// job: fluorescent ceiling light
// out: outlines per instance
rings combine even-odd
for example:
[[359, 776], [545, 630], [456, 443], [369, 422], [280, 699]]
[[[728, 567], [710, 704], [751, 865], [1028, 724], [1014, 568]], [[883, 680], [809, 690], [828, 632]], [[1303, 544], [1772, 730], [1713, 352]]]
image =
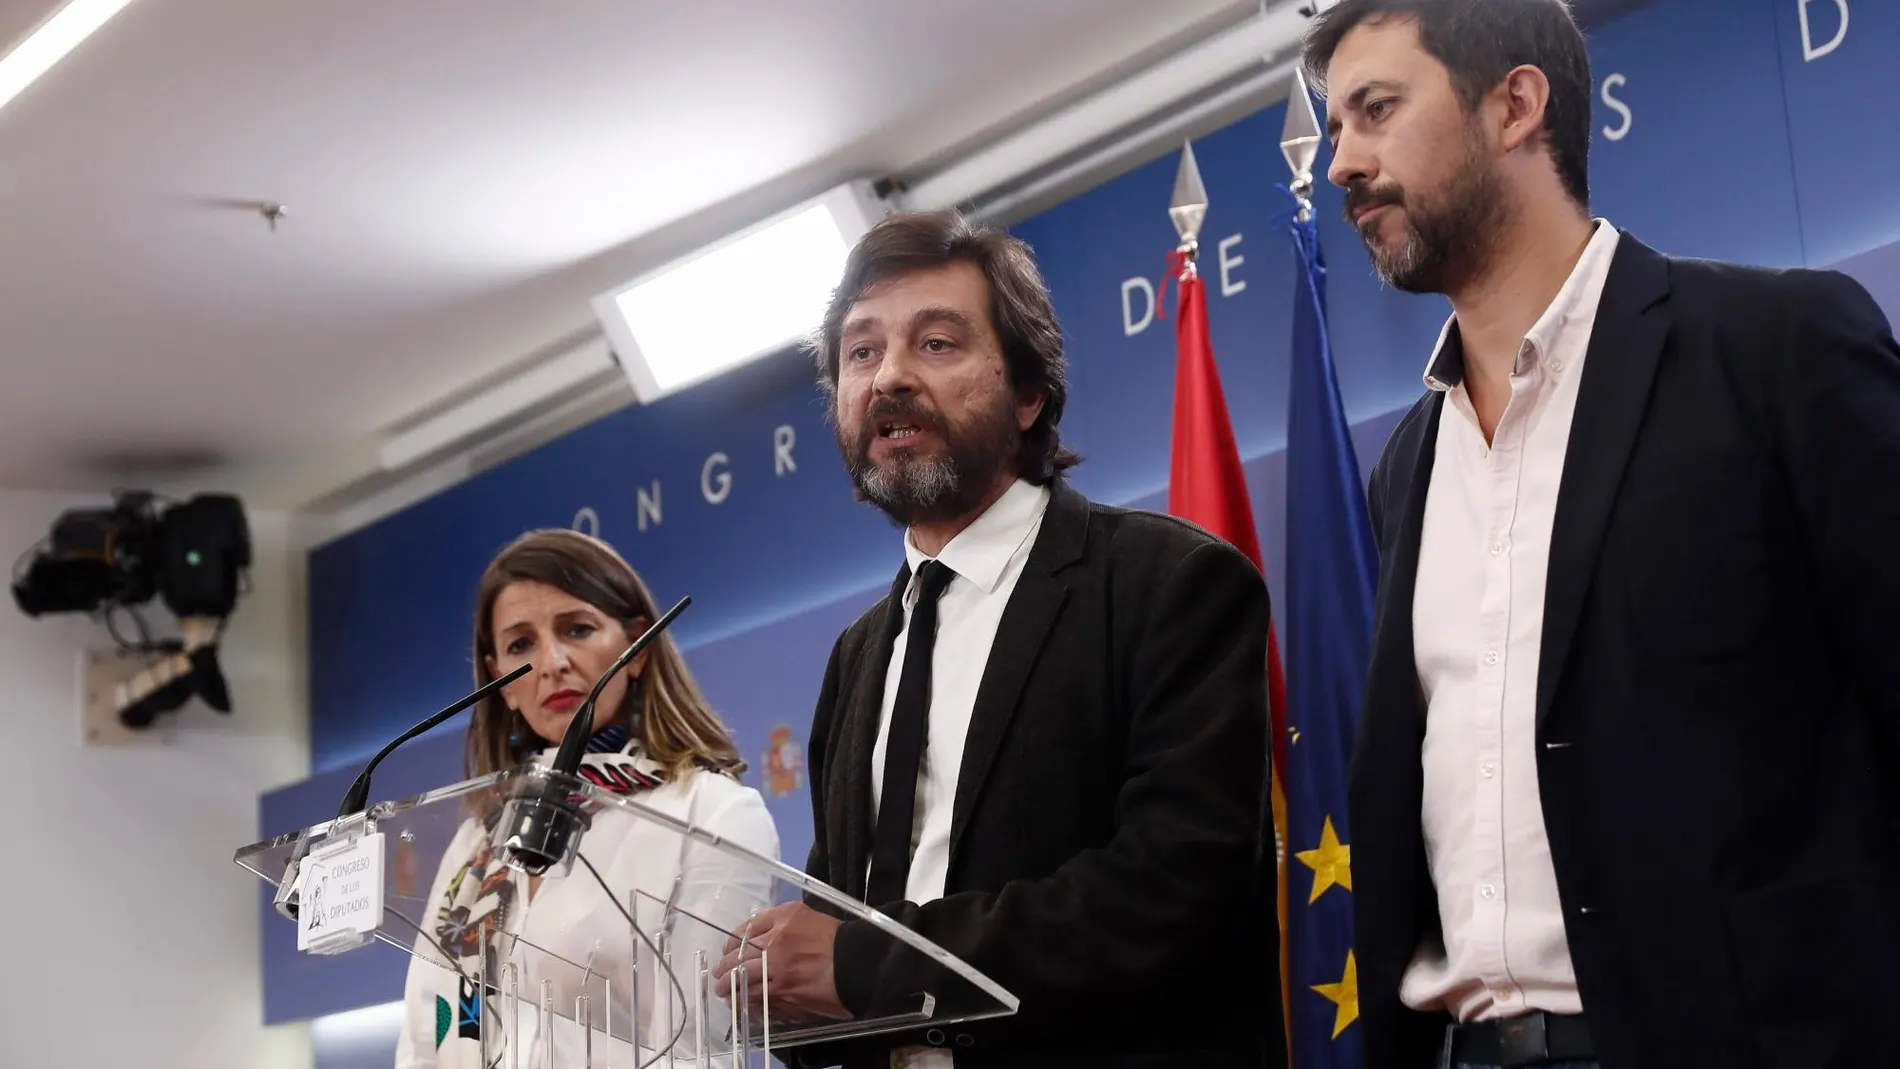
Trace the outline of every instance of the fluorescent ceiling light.
[[0, 61], [0, 108], [4, 106], [129, 4], [130, 0], [71, 0], [4, 56]]
[[396, 471], [457, 445], [584, 385], [612, 369], [615, 363], [604, 339], [596, 338], [490, 387], [447, 410], [390, 436], [381, 447], [379, 461], [385, 470]]
[[595, 312], [641, 402], [647, 403], [781, 349], [817, 326], [851, 247], [883, 210], [862, 183], [852, 183], [776, 216], [715, 245], [594, 298]]

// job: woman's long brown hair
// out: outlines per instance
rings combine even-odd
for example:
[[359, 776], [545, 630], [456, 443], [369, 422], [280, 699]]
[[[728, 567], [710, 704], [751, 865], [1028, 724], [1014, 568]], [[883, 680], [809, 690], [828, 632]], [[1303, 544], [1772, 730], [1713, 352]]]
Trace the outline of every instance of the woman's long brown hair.
[[[632, 567], [607, 543], [573, 530], [551, 529], [529, 532], [503, 549], [489, 566], [480, 583], [474, 629], [474, 667], [476, 686], [484, 686], [495, 678], [488, 665], [495, 653], [492, 614], [495, 600], [508, 585], [522, 581], [545, 583], [595, 607], [636, 635], [660, 615], [649, 589]], [[728, 729], [708, 704], [670, 635], [663, 632], [647, 649], [645, 667], [637, 681], [630, 682], [625, 701], [613, 720], [638, 737], [645, 755], [664, 766], [677, 779], [702, 766], [741, 776], [746, 766]], [[527, 723], [495, 694], [477, 704], [467, 737], [464, 772], [472, 778], [517, 766], [521, 758], [510, 746], [510, 734], [532, 735]], [[634, 724], [635, 707], [642, 711]]]

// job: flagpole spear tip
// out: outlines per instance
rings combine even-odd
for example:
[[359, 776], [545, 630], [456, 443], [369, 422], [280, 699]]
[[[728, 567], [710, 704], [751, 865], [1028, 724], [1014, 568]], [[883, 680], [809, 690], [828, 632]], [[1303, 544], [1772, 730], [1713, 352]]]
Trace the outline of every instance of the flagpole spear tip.
[[1193, 275], [1198, 254], [1198, 236], [1208, 208], [1208, 199], [1190, 141], [1184, 143], [1169, 209], [1169, 214], [1180, 240], [1178, 251], [1184, 256], [1183, 272]]
[[1313, 168], [1317, 160], [1320, 144], [1320, 131], [1309, 88], [1302, 71], [1297, 66], [1293, 72], [1280, 144], [1292, 175], [1288, 188], [1299, 203], [1298, 220], [1303, 223], [1312, 219], [1311, 195], [1314, 188]]

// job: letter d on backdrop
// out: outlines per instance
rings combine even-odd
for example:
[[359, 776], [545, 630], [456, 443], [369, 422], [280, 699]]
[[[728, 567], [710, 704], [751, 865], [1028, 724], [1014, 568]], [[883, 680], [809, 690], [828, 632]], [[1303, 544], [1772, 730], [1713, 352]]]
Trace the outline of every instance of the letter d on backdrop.
[[[1137, 276], [1124, 281], [1121, 288], [1122, 306], [1124, 314], [1124, 336], [1132, 336], [1146, 329], [1153, 320], [1155, 309], [1155, 292], [1152, 284], [1145, 277]], [[1145, 296], [1145, 308], [1138, 322], [1135, 317], [1131, 297], [1137, 289]]]
[[1831, 0], [1839, 12], [1839, 23], [1833, 37], [1819, 46], [1814, 45], [1809, 16], [1809, 4], [1827, 0], [1797, 0], [1799, 19], [1804, 49], [1804, 61], [1810, 62], [1834, 52], [1845, 39], [1849, 23], [1849, 0]]

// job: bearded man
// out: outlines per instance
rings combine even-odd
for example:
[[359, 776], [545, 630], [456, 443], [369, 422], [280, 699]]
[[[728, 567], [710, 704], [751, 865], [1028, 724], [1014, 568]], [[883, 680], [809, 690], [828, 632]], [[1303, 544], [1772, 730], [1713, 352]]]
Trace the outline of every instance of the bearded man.
[[758, 916], [716, 971], [725, 976], [757, 946], [767, 951], [773, 1017], [874, 1018], [926, 1011], [938, 1018], [874, 1039], [788, 1052], [801, 1065], [938, 1068], [1284, 1066], [1268, 791], [1267, 590], [1258, 569], [1234, 547], [1176, 518], [1092, 504], [1063, 480], [1076, 460], [1057, 433], [1067, 394], [1062, 330], [1029, 249], [1017, 239], [946, 213], [892, 215], [873, 228], [852, 252], [814, 348], [844, 459], [860, 496], [904, 528], [903, 561], [889, 592], [836, 641], [808, 744], [816, 836], [807, 871], [873, 906], [986, 974], [1021, 1001], [1013, 1016], [958, 1023], [960, 991], [943, 970], [861, 921], [845, 922], [800, 903]]
[[1330, 172], [1382, 278], [1398, 289], [1445, 294], [1454, 311], [1424, 372], [1425, 392], [1387, 442], [1368, 492], [1382, 562], [1375, 640], [1350, 789], [1358, 990], [1367, 1067], [1595, 1066], [1611, 1069], [1900, 1066], [1900, 553], [1900, 354], [1885, 316], [1861, 286], [1836, 271], [1780, 271], [1663, 256], [1589, 211], [1587, 169], [1593, 88], [1584, 40], [1563, 0], [1340, 0], [1313, 24], [1305, 64], [1329, 97]]

